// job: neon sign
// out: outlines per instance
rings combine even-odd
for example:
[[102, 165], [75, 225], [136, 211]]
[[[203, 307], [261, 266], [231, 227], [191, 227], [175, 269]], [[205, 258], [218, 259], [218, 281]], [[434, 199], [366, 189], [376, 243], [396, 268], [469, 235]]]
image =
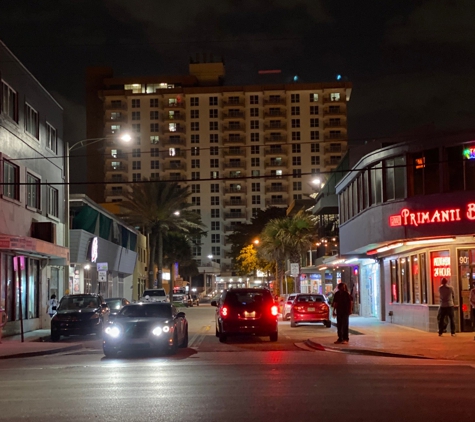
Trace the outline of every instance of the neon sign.
[[433, 260], [433, 277], [450, 277], [451, 275], [450, 261], [450, 257], [434, 257]]
[[466, 148], [463, 152], [463, 155], [468, 159], [475, 159], [475, 147], [468, 147], [470, 148]]
[[409, 209], [405, 208], [401, 210], [400, 214], [389, 216], [389, 227], [408, 226], [418, 226], [426, 224], [454, 222], [461, 221], [464, 217], [471, 221], [475, 220], [475, 203], [467, 203], [464, 214], [460, 208], [438, 209], [430, 211], [412, 211]]

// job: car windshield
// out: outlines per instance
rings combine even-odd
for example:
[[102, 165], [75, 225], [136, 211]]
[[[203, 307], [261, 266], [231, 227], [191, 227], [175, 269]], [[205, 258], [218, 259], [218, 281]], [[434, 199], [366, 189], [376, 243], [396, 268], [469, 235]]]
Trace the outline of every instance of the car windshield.
[[303, 302], [325, 302], [325, 299], [323, 295], [300, 295], [302, 296], [298, 296], [297, 301], [298, 302], [302, 303]]
[[98, 298], [94, 297], [86, 297], [81, 296], [77, 297], [62, 297], [58, 310], [62, 311], [66, 310], [68, 311], [85, 309], [89, 308], [90, 309], [94, 309], [100, 306]]
[[149, 305], [128, 305], [123, 308], [118, 315], [121, 317], [132, 318], [144, 317], [155, 318], [168, 318], [172, 316], [171, 306], [167, 304], [153, 304]]
[[225, 301], [230, 305], [239, 306], [244, 306], [253, 304], [257, 305], [268, 302], [272, 302], [272, 297], [269, 292], [257, 291], [229, 291], [226, 295]]
[[116, 310], [120, 309], [122, 304], [122, 300], [120, 299], [116, 299], [110, 300], [106, 299], [105, 301], [110, 309], [112, 310]]
[[143, 294], [144, 298], [146, 296], [151, 296], [149, 297], [156, 296], [166, 296], [166, 294], [164, 290], [145, 290]]

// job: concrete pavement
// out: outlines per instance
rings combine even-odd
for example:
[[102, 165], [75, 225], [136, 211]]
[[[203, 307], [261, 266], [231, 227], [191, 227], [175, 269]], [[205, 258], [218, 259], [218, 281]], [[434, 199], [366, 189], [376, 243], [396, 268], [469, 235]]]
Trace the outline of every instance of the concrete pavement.
[[348, 344], [335, 345], [336, 335], [312, 338], [307, 341], [306, 345], [316, 350], [336, 351], [347, 353], [380, 356], [406, 357], [417, 358], [475, 361], [475, 332], [458, 333], [453, 337], [445, 332], [440, 338], [437, 333], [430, 333], [411, 328], [380, 321], [374, 318], [367, 318], [353, 315], [350, 319], [350, 340]]
[[24, 342], [21, 342], [21, 336], [19, 335], [7, 337], [3, 337], [0, 346], [0, 359], [20, 358], [46, 355], [80, 349], [84, 346], [80, 343], [53, 343], [44, 340], [49, 338], [50, 330], [37, 330], [24, 334]]

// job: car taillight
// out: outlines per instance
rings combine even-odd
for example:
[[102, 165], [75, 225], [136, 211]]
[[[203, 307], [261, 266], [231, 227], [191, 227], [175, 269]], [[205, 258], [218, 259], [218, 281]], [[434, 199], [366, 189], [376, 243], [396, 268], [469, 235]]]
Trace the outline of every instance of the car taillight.
[[278, 314], [278, 307], [276, 306], [272, 306], [271, 309], [271, 313], [273, 316], [277, 316]]
[[226, 307], [222, 307], [220, 311], [220, 313], [222, 317], [226, 317], [228, 314], [228, 309]]

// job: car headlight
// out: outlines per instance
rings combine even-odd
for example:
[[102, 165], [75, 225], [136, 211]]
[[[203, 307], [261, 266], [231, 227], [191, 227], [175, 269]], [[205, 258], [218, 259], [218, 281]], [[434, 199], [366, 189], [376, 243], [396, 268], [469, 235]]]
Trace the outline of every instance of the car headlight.
[[165, 325], [162, 329], [164, 333], [168, 333], [170, 331], [170, 327], [166, 326]]
[[108, 327], [105, 329], [105, 333], [110, 336], [114, 338], [118, 338], [120, 336], [121, 332], [119, 328], [115, 326], [111, 326], [113, 327]]
[[157, 336], [161, 335], [162, 331], [162, 328], [161, 327], [157, 327], [153, 329], [152, 334], [156, 336]]

